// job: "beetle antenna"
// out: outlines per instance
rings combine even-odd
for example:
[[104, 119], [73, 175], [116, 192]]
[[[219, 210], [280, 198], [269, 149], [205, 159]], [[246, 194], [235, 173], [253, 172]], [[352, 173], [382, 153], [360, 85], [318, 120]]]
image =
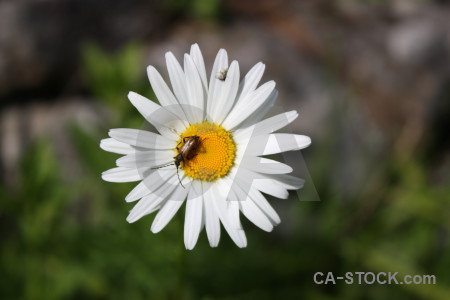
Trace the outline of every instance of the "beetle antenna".
[[177, 174], [180, 184], [183, 188], [185, 188], [182, 183], [180, 179], [179, 174], [178, 167], [177, 170]]
[[150, 168], [152, 169], [158, 169], [172, 165], [176, 164], [174, 163], [170, 163], [165, 165], [154, 167]]

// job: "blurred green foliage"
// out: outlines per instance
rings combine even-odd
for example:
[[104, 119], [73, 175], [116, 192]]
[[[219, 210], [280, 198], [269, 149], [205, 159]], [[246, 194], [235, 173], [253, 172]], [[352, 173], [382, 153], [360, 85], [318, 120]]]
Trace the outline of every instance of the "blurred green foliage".
[[123, 101], [124, 95], [127, 95], [128, 91], [143, 88], [149, 93], [150, 89], [142, 84], [143, 73], [145, 72], [140, 65], [141, 50], [138, 44], [130, 44], [116, 54], [107, 54], [95, 45], [91, 44], [87, 44], [84, 48], [83, 55], [84, 74], [94, 96], [108, 106], [120, 112], [120, 115], [127, 117], [128, 103]]
[[[134, 185], [102, 182], [100, 172], [113, 167], [118, 156], [102, 151], [99, 147], [100, 138], [105, 138], [109, 127], [140, 128], [143, 120], [125, 98], [130, 89], [154, 99], [139, 65], [141, 50], [135, 44], [114, 55], [110, 55], [93, 46], [87, 46], [84, 56], [86, 76], [90, 83], [92, 92], [111, 112], [110, 124], [88, 130], [72, 124], [65, 124], [78, 158], [76, 171], [62, 166], [50, 142], [42, 139], [29, 149], [21, 161], [19, 183], [14, 187], [0, 186], [1, 251], [0, 256], [0, 299], [294, 299], [302, 297], [308, 299], [450, 299], [450, 254], [448, 247], [450, 187], [432, 186], [427, 180], [427, 166], [416, 160], [404, 161], [392, 154], [379, 164], [358, 194], [348, 197], [330, 183], [327, 168], [333, 161], [332, 147], [339, 141], [329, 138], [330, 145], [316, 151], [308, 162], [322, 201], [318, 202], [297, 201], [295, 192], [289, 200], [272, 200], [282, 219], [282, 224], [269, 234], [261, 231], [242, 218], [250, 245], [245, 249], [238, 249], [223, 230], [219, 248], [210, 249], [204, 231], [195, 250], [184, 250], [183, 238], [184, 208], [160, 234], [153, 235], [149, 230], [154, 215], [146, 217], [134, 224], [127, 224], [125, 218], [132, 205], [122, 200]], [[339, 281], [337, 285], [314, 285], [313, 274], [319, 272], [332, 272], [337, 276], [356, 271], [395, 272], [402, 274], [435, 274], [438, 285], [346, 285]], [[330, 137], [340, 128], [331, 125]]]
[[223, 4], [221, 0], [165, 0], [160, 2], [165, 11], [166, 14], [174, 16], [178, 14], [182, 16], [189, 16], [197, 21], [205, 23], [214, 23], [218, 21], [223, 13]]

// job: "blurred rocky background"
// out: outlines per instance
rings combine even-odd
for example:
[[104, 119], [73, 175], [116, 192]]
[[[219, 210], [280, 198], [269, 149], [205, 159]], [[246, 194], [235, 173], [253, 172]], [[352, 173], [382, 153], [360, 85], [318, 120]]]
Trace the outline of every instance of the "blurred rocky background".
[[[371, 1], [279, 0], [202, 0], [124, 1], [53, 0], [25, 1], [2, 0], [0, 8], [0, 299], [73, 299], [77, 298], [110, 299], [264, 299], [301, 297], [327, 299], [450, 299], [450, 196], [450, 147], [448, 135], [450, 124], [450, 1], [413, 0]], [[116, 156], [102, 152], [97, 145], [111, 127], [141, 127], [142, 120], [125, 97], [131, 89], [156, 100], [146, 79], [146, 65], [153, 64], [166, 76], [164, 53], [172, 50], [180, 60], [192, 43], [199, 43], [209, 71], [219, 48], [227, 49], [230, 60], [238, 59], [242, 74], [260, 60], [266, 64], [265, 80], [274, 79], [280, 92], [278, 110], [299, 110], [300, 116], [289, 130], [311, 136], [313, 144], [302, 153], [307, 165], [299, 164], [297, 175], [307, 178], [307, 185], [299, 192], [300, 202], [295, 192], [289, 201], [272, 201], [283, 221], [271, 234], [262, 233], [246, 222], [250, 247], [244, 250], [235, 248], [224, 233], [219, 249], [210, 249], [203, 234], [196, 249], [190, 253], [183, 250], [182, 216], [156, 237], [148, 231], [152, 216], [132, 225], [126, 224], [125, 218], [131, 206], [122, 200], [133, 184], [116, 185], [101, 181], [99, 173], [113, 166]], [[316, 271], [340, 273], [361, 271], [436, 274], [438, 284], [425, 286], [348, 285], [322, 286], [313, 284], [312, 277]], [[289, 156], [295, 163], [300, 153]]]

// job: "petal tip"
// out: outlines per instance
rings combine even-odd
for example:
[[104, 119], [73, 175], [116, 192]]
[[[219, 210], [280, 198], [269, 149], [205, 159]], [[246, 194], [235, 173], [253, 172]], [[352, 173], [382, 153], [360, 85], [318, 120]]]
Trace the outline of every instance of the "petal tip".
[[147, 65], [147, 73], [148, 73], [156, 71], [156, 69], [153, 65], [149, 65], [148, 67]]
[[310, 137], [308, 136], [304, 136], [304, 148], [305, 148], [311, 145], [312, 141]]
[[158, 227], [160, 226], [154, 226], [152, 225], [150, 229], [150, 231], [154, 234], [160, 233], [159, 232], [163, 229]]

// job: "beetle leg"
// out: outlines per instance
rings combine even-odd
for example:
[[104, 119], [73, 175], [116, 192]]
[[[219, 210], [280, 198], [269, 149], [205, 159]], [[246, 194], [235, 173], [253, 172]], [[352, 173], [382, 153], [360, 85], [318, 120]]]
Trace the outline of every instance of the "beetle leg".
[[185, 187], [183, 185], [179, 176], [179, 169], [177, 166], [177, 176], [179, 180], [180, 184], [184, 189]]

